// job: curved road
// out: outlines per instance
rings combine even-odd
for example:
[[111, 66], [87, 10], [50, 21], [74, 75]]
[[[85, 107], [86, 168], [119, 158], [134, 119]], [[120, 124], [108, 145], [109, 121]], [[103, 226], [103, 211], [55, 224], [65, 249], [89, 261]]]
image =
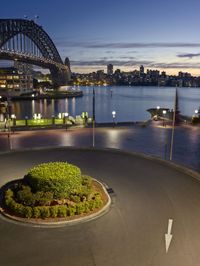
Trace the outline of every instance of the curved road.
[[[55, 161], [66, 161], [77, 164], [84, 172], [104, 182], [114, 190], [112, 207], [108, 213], [98, 219], [85, 223], [55, 228], [44, 228], [27, 226], [0, 219], [0, 266], [38, 266], [42, 265], [55, 266], [88, 266], [92, 265], [103, 266], [176, 266], [199, 266], [200, 254], [200, 182], [188, 175], [158, 161], [146, 159], [142, 157], [114, 151], [102, 151], [70, 149], [58, 148], [60, 149], [39, 150], [16, 152], [0, 155], [0, 186], [14, 178], [22, 177], [30, 167], [42, 162]], [[165, 248], [165, 236], [167, 232], [169, 219], [173, 219], [171, 231], [173, 237], [167, 254]]]

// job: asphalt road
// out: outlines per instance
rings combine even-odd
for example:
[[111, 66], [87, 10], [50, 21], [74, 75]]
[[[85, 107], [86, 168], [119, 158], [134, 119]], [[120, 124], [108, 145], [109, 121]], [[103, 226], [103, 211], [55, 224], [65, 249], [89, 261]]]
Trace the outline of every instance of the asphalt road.
[[[113, 203], [109, 212], [96, 220], [85, 223], [57, 228], [37, 228], [14, 223], [0, 218], [0, 266], [40, 266], [44, 265], [53, 266], [88, 266], [92, 265], [103, 266], [200, 266], [200, 182], [190, 176], [158, 161], [145, 159], [139, 156], [118, 152], [86, 150], [61, 149], [19, 152], [0, 155], [0, 186], [11, 180], [22, 177], [30, 167], [42, 162], [55, 161], [66, 161], [77, 164], [81, 168], [83, 173], [88, 174], [104, 182], [114, 190]], [[165, 235], [168, 231], [168, 219], [174, 219], [171, 232], [173, 236], [168, 252], [165, 251]]]
[[[159, 127], [157, 126], [157, 122], [153, 122], [150, 126], [145, 127], [137, 126], [137, 125], [126, 127], [117, 127], [113, 128], [111, 127], [95, 128], [95, 147], [102, 148], [112, 148], [133, 151], [154, 155], [162, 158], [169, 159], [170, 144], [171, 136], [171, 128]], [[53, 146], [92, 147], [92, 128], [73, 128], [67, 131], [63, 129], [16, 132], [10, 135], [10, 141], [8, 140], [8, 136], [4, 133], [0, 133], [0, 152], [3, 151], [9, 150], [9, 146], [13, 149], [18, 150], [26, 148]], [[196, 126], [184, 126], [175, 128], [173, 155], [173, 160], [178, 163], [194, 169], [200, 172], [200, 127]]]

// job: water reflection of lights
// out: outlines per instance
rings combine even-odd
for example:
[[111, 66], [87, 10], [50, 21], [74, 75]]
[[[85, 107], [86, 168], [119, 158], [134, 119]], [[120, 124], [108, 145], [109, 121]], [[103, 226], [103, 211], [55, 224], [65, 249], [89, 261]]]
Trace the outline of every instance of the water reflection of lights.
[[[188, 138], [192, 144], [195, 144], [200, 143], [200, 126], [193, 126], [189, 129], [192, 131], [188, 134]], [[198, 146], [197, 144], [196, 148]]]
[[32, 109], [32, 116], [35, 112], [35, 100], [33, 100], [31, 101]]
[[76, 111], [75, 113], [76, 109], [76, 100], [74, 96], [72, 99], [72, 114], [75, 115]]
[[66, 134], [62, 134], [60, 137], [59, 141], [60, 141], [59, 145], [62, 146], [76, 146], [77, 142], [77, 141], [74, 135], [70, 134], [71, 133], [66, 132]]
[[65, 102], [65, 111], [68, 111], [68, 99], [66, 97]]
[[53, 98], [51, 101], [51, 108], [52, 106], [51, 110], [53, 116], [55, 113], [55, 100]]
[[106, 135], [106, 137], [104, 139], [105, 143], [105, 147], [109, 147], [120, 148], [121, 144], [120, 142], [121, 138], [120, 135], [121, 135], [119, 130], [117, 129], [112, 128], [112, 129], [107, 130], [105, 131]]
[[43, 112], [43, 114], [46, 118], [47, 116], [47, 101], [48, 100], [44, 99], [44, 105], [43, 109], [44, 107]]

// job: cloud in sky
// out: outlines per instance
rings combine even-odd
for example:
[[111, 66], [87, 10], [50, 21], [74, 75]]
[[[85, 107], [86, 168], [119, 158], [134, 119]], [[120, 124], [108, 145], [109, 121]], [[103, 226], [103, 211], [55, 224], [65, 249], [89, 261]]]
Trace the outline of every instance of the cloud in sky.
[[142, 65], [140, 64], [147, 65], [153, 63], [153, 61], [147, 61], [143, 60], [145, 61], [135, 60], [123, 60], [125, 61], [119, 60], [112, 60], [100, 59], [102, 60], [85, 61], [71, 61], [71, 65], [74, 66], [105, 66], [109, 64], [112, 64], [116, 66], [125, 66]]
[[199, 69], [199, 63], [188, 63], [186, 64], [178, 62], [170, 63], [161, 63], [163, 62], [159, 63], [150, 64], [149, 67], [157, 68], [174, 69]]
[[85, 61], [71, 61], [71, 65], [75, 67], [87, 67], [87, 66], [91, 68], [92, 67], [104, 67], [109, 64], [112, 64], [117, 67], [138, 67], [139, 65], [143, 65], [147, 68], [167, 69], [199, 69], [199, 64], [197, 63], [192, 63], [186, 64], [178, 62], [169, 63], [161, 62], [155, 62], [146, 60], [123, 60], [125, 61], [119, 60], [111, 60], [101, 59], [103, 60]]
[[200, 55], [200, 53], [187, 53], [185, 54], [181, 54], [177, 55], [177, 57], [182, 58], [187, 58], [191, 59], [195, 57], [199, 57]]
[[97, 41], [91, 42], [73, 41], [69, 41], [62, 38], [58, 38], [54, 41], [58, 47], [72, 47], [91, 48], [97, 48], [97, 49], [101, 48], [120, 49], [142, 48], [189, 48], [200, 47], [200, 43], [179, 42], [152, 42], [148, 43], [144, 42], [116, 42], [110, 43]]

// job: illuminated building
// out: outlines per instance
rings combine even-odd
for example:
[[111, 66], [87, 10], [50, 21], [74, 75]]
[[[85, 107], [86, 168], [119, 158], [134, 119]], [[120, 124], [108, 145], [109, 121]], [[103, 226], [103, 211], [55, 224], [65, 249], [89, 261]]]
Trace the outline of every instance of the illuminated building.
[[33, 82], [32, 75], [21, 72], [15, 68], [13, 67], [9, 67], [11, 68], [1, 68], [0, 71], [0, 95], [3, 96], [19, 96], [25, 94], [31, 93], [33, 90]]

